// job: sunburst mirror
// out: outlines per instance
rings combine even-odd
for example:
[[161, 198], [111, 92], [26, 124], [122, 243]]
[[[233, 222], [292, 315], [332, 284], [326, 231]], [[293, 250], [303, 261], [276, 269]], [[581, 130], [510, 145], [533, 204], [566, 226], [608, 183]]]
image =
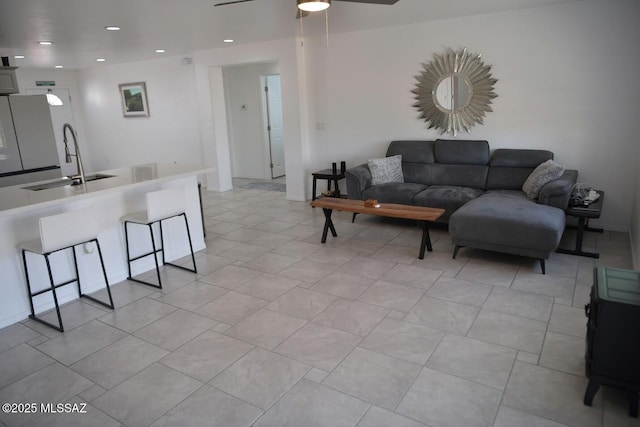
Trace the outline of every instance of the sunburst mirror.
[[469, 133], [471, 128], [476, 124], [482, 124], [485, 114], [492, 111], [491, 107], [492, 99], [497, 96], [494, 90], [494, 84], [498, 81], [490, 76], [491, 66], [485, 65], [480, 55], [471, 54], [465, 48], [457, 51], [449, 49], [443, 54], [434, 54], [433, 60], [427, 64], [423, 64], [423, 70], [420, 75], [416, 76], [417, 81], [416, 88], [411, 91], [415, 94], [416, 103], [412, 105], [419, 110], [420, 116], [428, 125], [429, 129], [433, 128], [441, 130], [441, 133], [451, 133], [455, 136], [463, 130]]

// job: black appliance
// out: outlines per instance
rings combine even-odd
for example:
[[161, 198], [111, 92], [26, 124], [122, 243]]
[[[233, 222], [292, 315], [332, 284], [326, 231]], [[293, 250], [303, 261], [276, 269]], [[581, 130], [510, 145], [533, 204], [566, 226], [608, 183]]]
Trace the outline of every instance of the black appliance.
[[625, 390], [628, 394], [630, 407], [629, 414], [634, 417], [638, 417], [638, 400], [640, 393], [640, 272], [610, 268], [594, 268], [594, 284], [591, 291], [590, 303], [584, 306], [588, 317], [586, 343], [586, 374], [589, 380], [583, 403], [590, 407], [596, 393], [601, 385], [607, 385]]

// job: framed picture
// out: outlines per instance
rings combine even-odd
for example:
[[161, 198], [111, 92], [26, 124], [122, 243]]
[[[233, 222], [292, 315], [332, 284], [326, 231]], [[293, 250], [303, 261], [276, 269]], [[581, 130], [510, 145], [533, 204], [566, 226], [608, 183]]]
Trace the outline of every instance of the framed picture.
[[119, 87], [124, 117], [149, 117], [149, 111], [146, 92], [146, 86], [144, 82], [136, 82], [134, 83], [130, 83], [120, 84]]

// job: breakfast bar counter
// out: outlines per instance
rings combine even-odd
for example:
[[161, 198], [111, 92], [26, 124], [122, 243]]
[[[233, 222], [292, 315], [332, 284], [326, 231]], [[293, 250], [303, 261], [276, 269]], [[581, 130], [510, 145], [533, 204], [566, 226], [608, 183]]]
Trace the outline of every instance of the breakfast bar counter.
[[[27, 318], [30, 313], [21, 256], [16, 246], [20, 243], [39, 237], [39, 218], [47, 216], [92, 207], [100, 227], [99, 238], [110, 285], [124, 280], [128, 276], [122, 224], [119, 219], [128, 214], [145, 209], [145, 196], [147, 192], [176, 187], [183, 187], [187, 205], [187, 215], [195, 252], [205, 247], [198, 189], [198, 176], [212, 171], [211, 168], [172, 164], [149, 163], [130, 167], [108, 170], [86, 177], [95, 179], [82, 184], [72, 185], [72, 180], [60, 179], [0, 188], [0, 328], [4, 327]], [[92, 262], [98, 262], [91, 247], [78, 250], [80, 274], [83, 279], [83, 288], [90, 292], [104, 287], [104, 279], [93, 273]], [[179, 258], [189, 253], [188, 244], [180, 239], [171, 240], [174, 235], [183, 236], [184, 223], [173, 224], [169, 222], [165, 226], [165, 237], [172, 243], [168, 245], [167, 260]], [[71, 255], [61, 253], [55, 267], [55, 275], [73, 277]], [[144, 251], [150, 243], [148, 233], [129, 235], [133, 250]], [[77, 287], [71, 285], [60, 288], [57, 293], [61, 304], [77, 298]], [[35, 300], [36, 312], [41, 312], [54, 306], [50, 294]], [[43, 260], [41, 269], [36, 271], [32, 283], [48, 284], [48, 277]], [[150, 256], [148, 262], [141, 260], [132, 273], [136, 275], [155, 267]]]

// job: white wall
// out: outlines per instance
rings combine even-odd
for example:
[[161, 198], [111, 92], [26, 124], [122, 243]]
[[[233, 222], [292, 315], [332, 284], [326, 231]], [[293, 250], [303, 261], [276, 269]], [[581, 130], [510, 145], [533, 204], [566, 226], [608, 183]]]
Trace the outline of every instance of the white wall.
[[[557, 161], [580, 172], [579, 180], [606, 191], [606, 201], [600, 224], [609, 229], [628, 231], [631, 217], [631, 198], [637, 163], [637, 107], [640, 91], [636, 76], [640, 61], [636, 54], [640, 31], [636, 21], [640, 16], [639, 3], [634, 0], [617, 0], [605, 2], [593, 0], [512, 12], [469, 17], [355, 33], [331, 35], [328, 50], [322, 34], [318, 39], [305, 41], [307, 62], [314, 64], [316, 76], [326, 75], [309, 84], [310, 139], [314, 156], [312, 165], [323, 166], [340, 157], [352, 165], [383, 155], [391, 139], [433, 139], [440, 136], [419, 120], [411, 91], [415, 86], [415, 77], [421, 70], [421, 63], [430, 61], [433, 54], [448, 48], [466, 47], [472, 52], [481, 53], [485, 62], [493, 66], [492, 73], [498, 79], [492, 113], [487, 114], [485, 125], [475, 127], [470, 135], [462, 134], [459, 138], [488, 139], [492, 148], [537, 148], [555, 151]], [[316, 130], [316, 124], [324, 124], [327, 130]]]
[[[181, 57], [170, 57], [150, 61], [113, 65], [107, 64], [79, 71], [79, 80], [82, 87], [82, 100], [92, 165], [95, 170], [100, 170], [150, 162], [191, 164], [197, 166], [203, 165], [197, 99], [193, 65], [180, 65]], [[150, 117], [123, 117], [118, 84], [145, 81]]]
[[222, 67], [225, 90], [229, 131], [232, 176], [249, 178], [270, 179], [268, 144], [264, 137], [264, 127], [262, 101], [264, 91], [260, 83], [260, 76], [279, 73], [278, 63], [264, 63]]

